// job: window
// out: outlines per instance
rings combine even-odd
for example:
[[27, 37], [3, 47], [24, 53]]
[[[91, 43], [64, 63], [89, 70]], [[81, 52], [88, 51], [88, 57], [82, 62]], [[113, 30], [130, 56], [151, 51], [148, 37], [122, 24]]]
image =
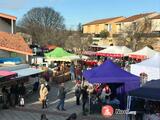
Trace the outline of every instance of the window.
[[110, 31], [108, 32], [112, 31], [112, 25], [110, 24], [106, 24], [106, 27], [105, 27], [107, 31]]
[[112, 25], [110, 23], [108, 26], [108, 31], [112, 31]]

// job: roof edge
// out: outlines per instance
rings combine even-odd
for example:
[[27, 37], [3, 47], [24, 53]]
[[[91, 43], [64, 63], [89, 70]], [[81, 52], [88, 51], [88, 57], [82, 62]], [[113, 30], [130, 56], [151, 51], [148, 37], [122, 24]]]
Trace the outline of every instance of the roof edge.
[[0, 17], [7, 18], [7, 19], [16, 20], [17, 18], [17, 17], [3, 13], [0, 13]]
[[[91, 23], [94, 22], [107, 19], [112, 19], [125, 18], [124, 16], [119, 16], [117, 17], [113, 17], [109, 18], [99, 19], [86, 23], [81, 26], [90, 25], [95, 25]], [[113, 20], [108, 20], [111, 21]], [[96, 24], [98, 24], [97, 22]]]
[[33, 53], [26, 52], [13, 49], [4, 47], [2, 47], [0, 45], [0, 49], [8, 51], [14, 52], [27, 55], [31, 55], [32, 57]]

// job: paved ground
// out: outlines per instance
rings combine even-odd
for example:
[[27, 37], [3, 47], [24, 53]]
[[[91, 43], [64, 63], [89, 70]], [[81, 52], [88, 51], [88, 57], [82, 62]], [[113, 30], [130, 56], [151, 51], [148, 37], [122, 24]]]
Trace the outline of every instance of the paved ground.
[[[70, 81], [66, 83], [66, 88], [68, 91], [68, 92], [65, 103], [65, 109], [68, 111], [59, 111], [55, 109], [57, 104], [57, 95], [58, 87], [56, 84], [52, 84], [52, 86], [51, 90], [49, 94], [48, 108], [43, 110], [41, 109], [41, 105], [39, 101], [38, 100], [39, 97], [38, 92], [27, 96], [26, 100], [26, 104], [25, 107], [22, 108], [22, 107], [11, 108], [7, 110], [1, 110], [0, 108], [0, 120], [40, 120], [40, 117], [42, 113], [45, 113], [47, 116], [49, 120], [66, 120], [67, 117], [72, 113], [77, 113], [78, 117], [78, 120], [106, 120], [105, 118], [101, 117], [102, 116], [96, 114], [92, 115], [82, 116], [81, 110], [81, 106], [77, 106], [75, 103], [74, 90], [74, 83]], [[108, 120], [124, 120], [124, 116], [114, 116], [114, 118], [107, 119]]]

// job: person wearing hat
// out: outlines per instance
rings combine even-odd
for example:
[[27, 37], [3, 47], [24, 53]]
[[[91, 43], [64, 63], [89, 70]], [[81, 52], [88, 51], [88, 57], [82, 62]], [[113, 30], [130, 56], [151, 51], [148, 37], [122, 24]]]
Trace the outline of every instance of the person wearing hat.
[[48, 91], [47, 87], [43, 84], [41, 84], [40, 91], [40, 98], [39, 99], [42, 103], [42, 109], [47, 108], [47, 104], [46, 101], [48, 93]]

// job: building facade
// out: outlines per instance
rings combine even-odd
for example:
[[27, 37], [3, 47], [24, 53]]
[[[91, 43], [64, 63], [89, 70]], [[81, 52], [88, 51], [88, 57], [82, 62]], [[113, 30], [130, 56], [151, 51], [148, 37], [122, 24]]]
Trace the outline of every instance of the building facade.
[[105, 30], [109, 32], [111, 37], [114, 32], [115, 34], [117, 27], [116, 29], [117, 25], [116, 27], [116, 22], [120, 21], [126, 18], [120, 16], [120, 17], [109, 18], [105, 19], [96, 20], [85, 24], [83, 26], [83, 33], [96, 34], [100, 34], [101, 31]]
[[[151, 13], [147, 13], [134, 15], [127, 18], [121, 21], [117, 22], [117, 28], [116, 26], [117, 30], [117, 33], [122, 33], [128, 29], [137, 31], [137, 32], [141, 30], [137, 30], [141, 28], [145, 25], [146, 22], [150, 23], [148, 22], [154, 17], [160, 14], [157, 14], [159, 13], [153, 12]], [[151, 32], [151, 29], [149, 25], [147, 29], [146, 28], [147, 32]]]
[[5, 32], [14, 34], [12, 33], [16, 33], [16, 19], [18, 19], [14, 16], [9, 15], [2, 13], [0, 13], [0, 32]]
[[159, 32], [160, 34], [160, 15], [156, 15], [158, 16], [153, 17], [151, 23], [152, 24], [151, 31], [154, 32]]

